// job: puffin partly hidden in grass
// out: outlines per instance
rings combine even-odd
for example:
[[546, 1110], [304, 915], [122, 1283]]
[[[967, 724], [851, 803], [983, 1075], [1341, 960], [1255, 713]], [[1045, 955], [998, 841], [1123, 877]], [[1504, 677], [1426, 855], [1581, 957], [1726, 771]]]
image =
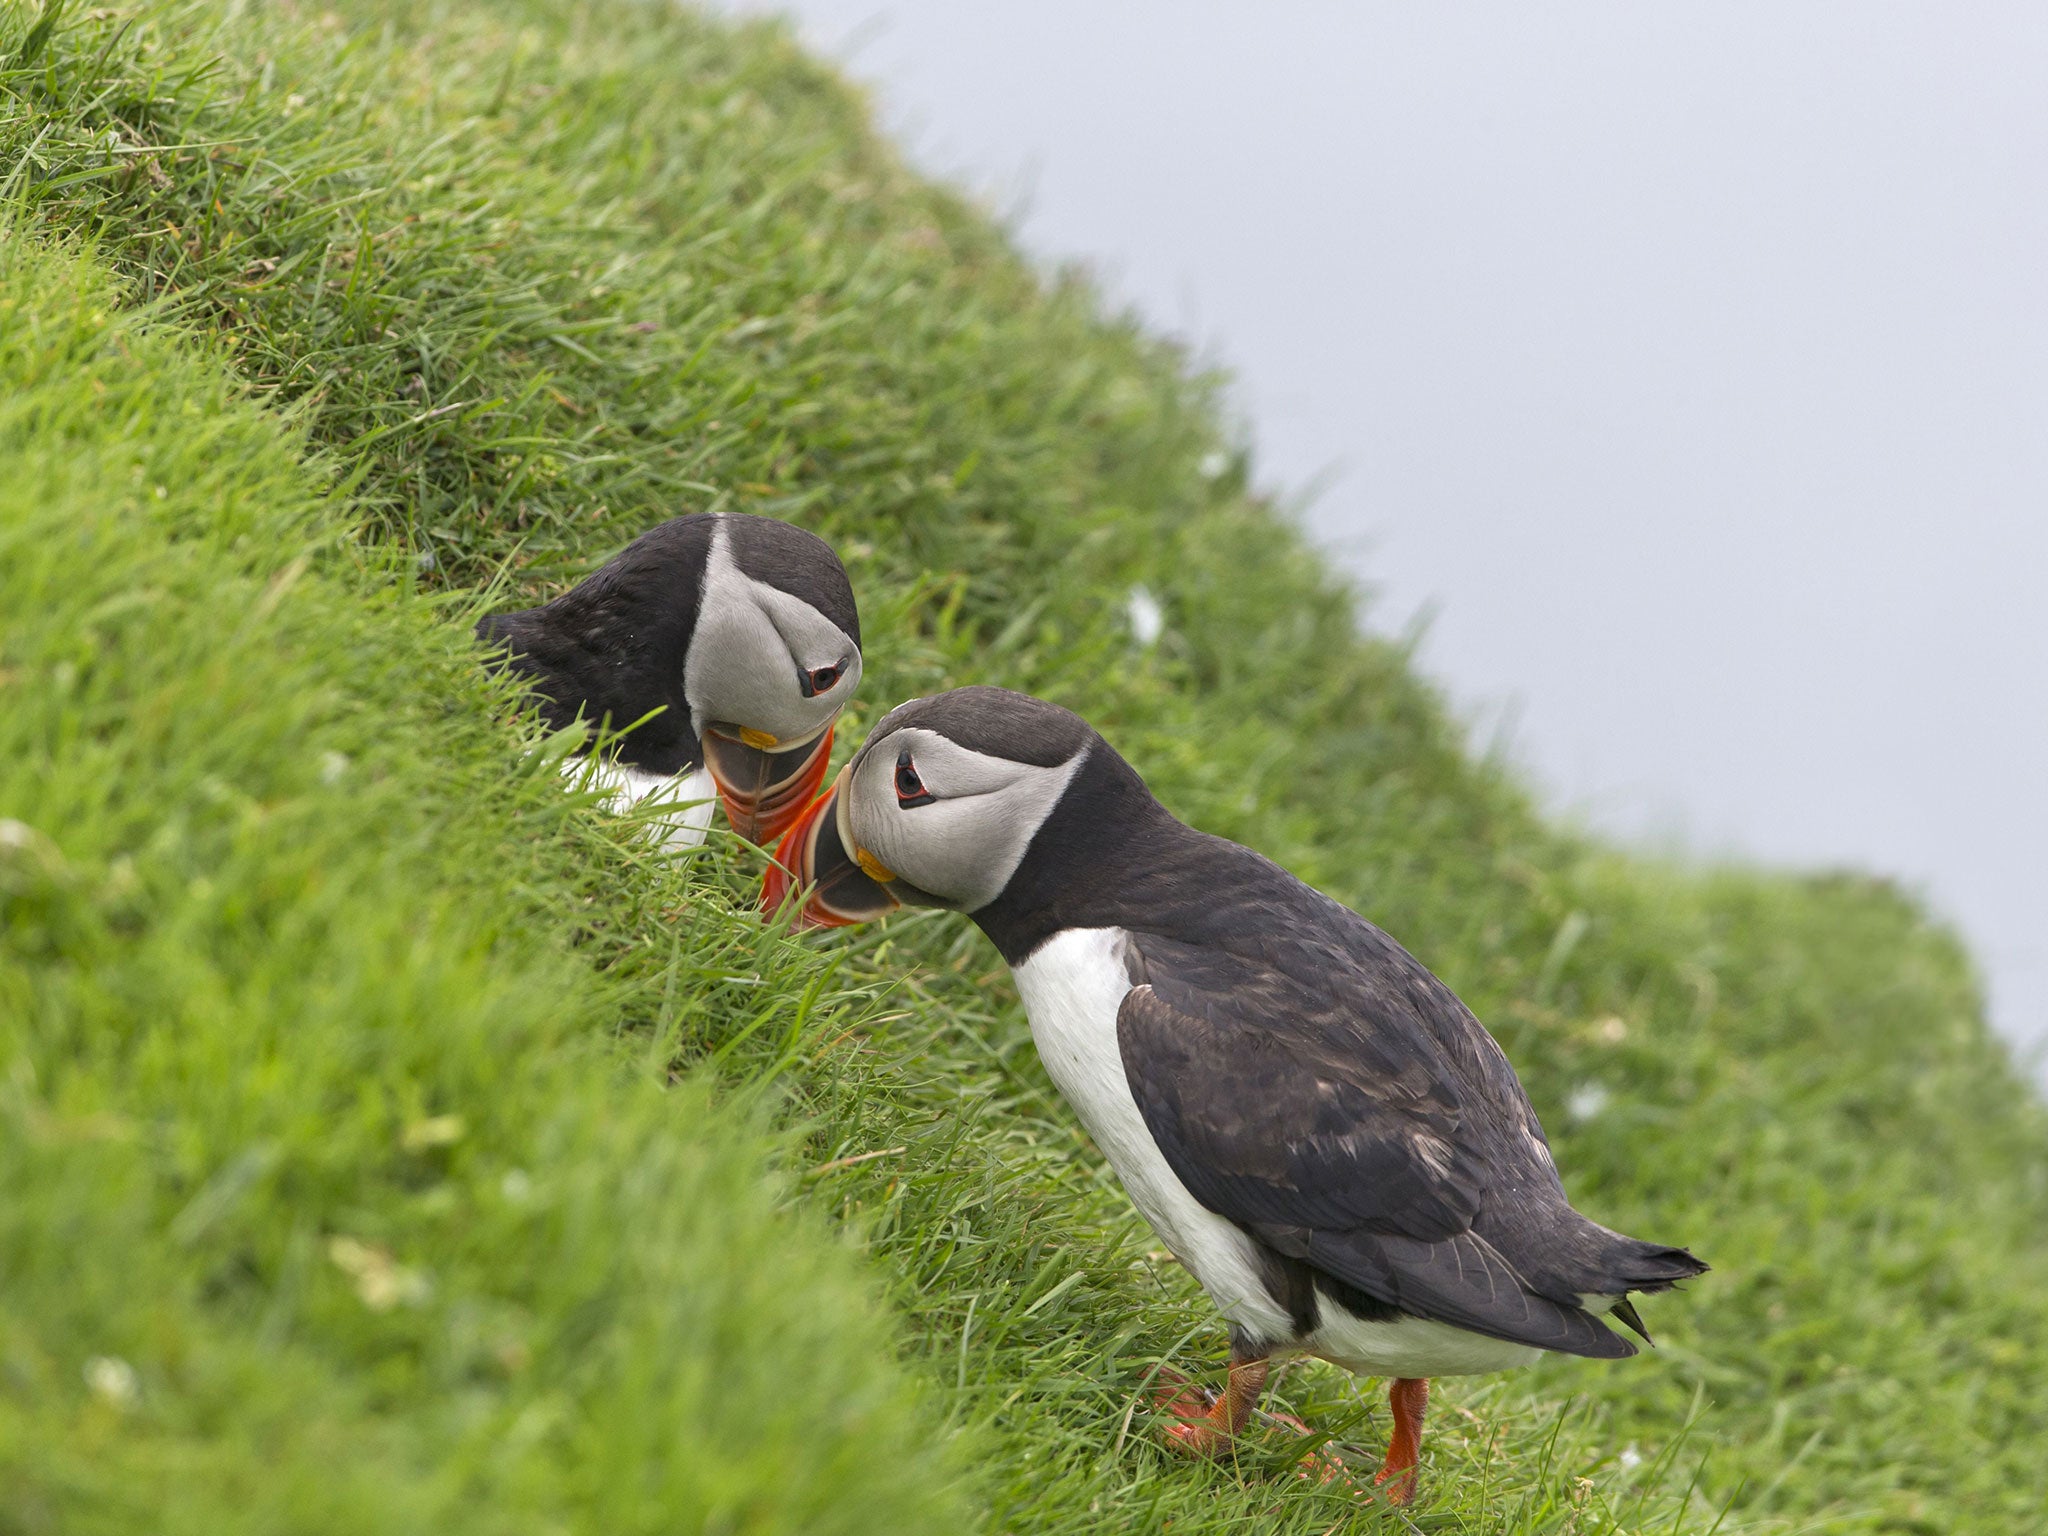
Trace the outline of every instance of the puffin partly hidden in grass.
[[[559, 729], [581, 719], [617, 732], [591, 772], [619, 809], [653, 797], [676, 806], [664, 820], [664, 844], [678, 850], [702, 843], [717, 796], [735, 832], [764, 845], [784, 833], [819, 789], [828, 765], [834, 722], [858, 686], [862, 667], [858, 613], [848, 576], [832, 548], [813, 534], [776, 519], [744, 514], [693, 514], [666, 522], [649, 531], [576, 587], [543, 607], [486, 617], [476, 625], [479, 639], [506, 652], [505, 665], [523, 676], [549, 726]], [[573, 776], [585, 769], [579, 758], [567, 766]]]
[[1393, 1429], [1379, 1482], [1396, 1505], [1413, 1498], [1428, 1378], [1523, 1366], [1545, 1350], [1609, 1359], [1633, 1355], [1636, 1346], [1600, 1321], [1607, 1313], [1648, 1338], [1627, 1293], [1665, 1290], [1707, 1268], [1688, 1251], [1610, 1232], [1569, 1205], [1536, 1114], [1499, 1046], [1453, 992], [1381, 930], [1250, 850], [1177, 822], [1102, 737], [1068, 710], [1006, 690], [976, 686], [906, 703], [884, 718], [835, 783], [786, 834], [762, 897], [769, 914], [797, 898], [804, 926], [862, 922], [906, 902], [966, 911], [1011, 964], [1043, 1063], [1145, 1218], [1216, 1303], [1231, 1327], [1228, 1388], [1213, 1400], [1183, 1384], [1161, 1395], [1180, 1449], [1217, 1456], [1252, 1418], [1272, 1358], [1305, 1352], [1362, 1374], [1391, 1378]]

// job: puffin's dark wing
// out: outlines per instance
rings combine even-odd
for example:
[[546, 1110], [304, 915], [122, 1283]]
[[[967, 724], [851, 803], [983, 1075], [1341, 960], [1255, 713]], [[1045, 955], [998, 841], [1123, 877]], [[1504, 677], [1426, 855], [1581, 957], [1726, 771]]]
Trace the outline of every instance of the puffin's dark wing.
[[1402, 1066], [1387, 1053], [1360, 1051], [1353, 1061], [1262, 1022], [1295, 1020], [1312, 1002], [1271, 973], [1246, 972], [1229, 992], [1201, 991], [1180, 1008], [1164, 978], [1127, 993], [1119, 1012], [1118, 1033], [1126, 1073], [1144, 1119], [1176, 1172], [1201, 1202], [1241, 1222], [1341, 1229], [1364, 1226], [1425, 1241], [1449, 1237], [1470, 1227], [1483, 1193], [1474, 1168], [1460, 1158], [1461, 1104], [1452, 1084], [1412, 1062]]
[[[1121, 1059], [1141, 1114], [1172, 1170], [1203, 1205], [1238, 1223], [1280, 1253], [1406, 1313], [1537, 1347], [1605, 1358], [1632, 1354], [1634, 1347], [1568, 1299], [1540, 1294], [1514, 1262], [1477, 1230], [1489, 1195], [1528, 1200], [1566, 1225], [1589, 1225], [1566, 1204], [1545, 1157], [1511, 1151], [1500, 1120], [1527, 1110], [1518, 1088], [1502, 1103], [1497, 1082], [1472, 1079], [1471, 1063], [1442, 1032], [1455, 1022], [1417, 1018], [1414, 998], [1378, 991], [1348, 954], [1287, 955], [1285, 966], [1136, 935], [1146, 981], [1125, 996], [1117, 1018]], [[1327, 965], [1320, 978], [1306, 962], [1321, 958]]]

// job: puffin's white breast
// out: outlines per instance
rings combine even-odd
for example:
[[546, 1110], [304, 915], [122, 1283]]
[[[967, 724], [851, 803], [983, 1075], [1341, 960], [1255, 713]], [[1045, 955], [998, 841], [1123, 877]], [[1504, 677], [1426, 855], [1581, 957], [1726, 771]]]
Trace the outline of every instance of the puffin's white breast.
[[1013, 969], [1038, 1050], [1051, 1077], [1112, 1166], [1135, 1205], [1172, 1252], [1191, 1271], [1229, 1321], [1265, 1341], [1287, 1340], [1293, 1333], [1285, 1310], [1274, 1302], [1260, 1279], [1251, 1239], [1234, 1224], [1202, 1206], [1169, 1167], [1138, 1110], [1125, 1073], [1117, 1036], [1117, 1009], [1131, 986], [1121, 953], [1124, 936], [1119, 929], [1074, 929], [1059, 933]]
[[663, 808], [650, 824], [650, 830], [666, 853], [681, 853], [702, 845], [715, 810], [717, 788], [707, 769], [701, 767], [678, 775], [660, 775], [605, 760], [593, 762], [579, 756], [563, 764], [564, 777], [580, 786], [587, 770], [591, 787], [606, 794], [605, 808], [616, 815], [647, 802]]

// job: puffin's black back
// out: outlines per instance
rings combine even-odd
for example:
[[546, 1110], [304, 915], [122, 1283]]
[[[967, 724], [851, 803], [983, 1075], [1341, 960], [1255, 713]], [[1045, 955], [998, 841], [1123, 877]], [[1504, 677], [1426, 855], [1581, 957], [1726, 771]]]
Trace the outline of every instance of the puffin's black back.
[[580, 717], [621, 730], [664, 705], [663, 712], [631, 732], [619, 743], [618, 760], [653, 773], [672, 774], [700, 765], [701, 751], [683, 692], [683, 666], [699, 610], [715, 517], [694, 513], [656, 526], [568, 593], [539, 608], [485, 617], [476, 627], [479, 638], [508, 648], [508, 666], [525, 677], [549, 726], [562, 729]]

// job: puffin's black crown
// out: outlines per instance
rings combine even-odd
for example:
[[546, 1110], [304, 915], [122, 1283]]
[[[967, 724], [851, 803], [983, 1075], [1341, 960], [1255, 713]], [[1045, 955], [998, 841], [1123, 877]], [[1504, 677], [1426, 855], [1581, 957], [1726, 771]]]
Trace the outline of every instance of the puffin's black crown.
[[879, 740], [895, 729], [914, 727], [930, 730], [973, 752], [1039, 767], [1055, 767], [1070, 761], [1080, 750], [1099, 739], [1094, 729], [1073, 712], [1035, 697], [997, 687], [978, 684], [907, 702], [894, 710], [875, 728], [871, 739]]
[[779, 519], [751, 514], [724, 513], [734, 563], [747, 576], [803, 600], [839, 627], [858, 647], [861, 642], [860, 622], [850, 579], [833, 548], [815, 534]]

